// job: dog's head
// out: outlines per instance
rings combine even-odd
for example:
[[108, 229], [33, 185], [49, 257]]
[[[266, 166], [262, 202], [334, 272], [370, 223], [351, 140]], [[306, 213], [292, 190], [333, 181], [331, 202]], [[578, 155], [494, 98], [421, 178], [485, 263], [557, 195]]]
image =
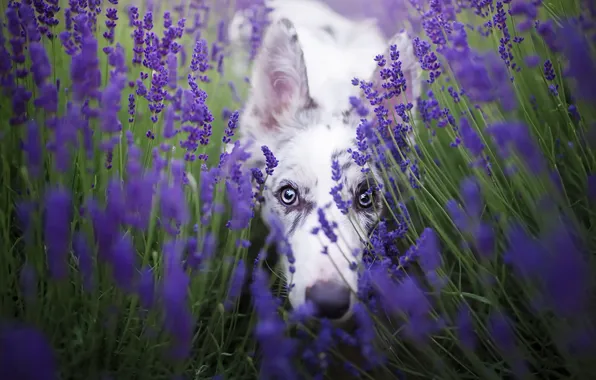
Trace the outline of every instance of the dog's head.
[[[262, 168], [266, 165], [260, 146], [267, 145], [280, 161], [263, 192], [262, 215], [267, 223], [273, 216], [281, 225], [291, 247], [293, 258], [281, 257], [283, 275], [288, 284], [290, 304], [295, 308], [311, 300], [319, 316], [337, 320], [345, 320], [351, 315], [352, 305], [356, 299], [359, 266], [367, 234], [380, 218], [384, 203], [380, 194], [374, 188], [383, 181], [380, 174], [373, 166], [366, 174], [354, 161], [348, 149], [356, 147], [356, 129], [360, 119], [350, 108], [347, 94], [336, 94], [346, 98], [346, 111], [335, 113], [320, 106], [309, 92], [309, 83], [301, 46], [295, 28], [287, 19], [280, 19], [268, 28], [254, 66], [251, 81], [251, 92], [240, 120], [240, 135], [253, 155], [248, 166]], [[340, 168], [342, 189], [340, 193], [343, 200], [351, 203], [348, 213], [341, 213], [330, 190], [339, 184], [333, 178], [332, 161]], [[412, 56], [412, 44], [401, 40], [399, 49], [409, 49], [403, 56]], [[332, 234], [326, 234], [322, 225], [323, 217], [332, 227]], [[412, 101], [417, 94], [416, 84], [406, 96]], [[375, 57], [359, 57], [371, 60]], [[402, 102], [404, 98], [392, 100]]]

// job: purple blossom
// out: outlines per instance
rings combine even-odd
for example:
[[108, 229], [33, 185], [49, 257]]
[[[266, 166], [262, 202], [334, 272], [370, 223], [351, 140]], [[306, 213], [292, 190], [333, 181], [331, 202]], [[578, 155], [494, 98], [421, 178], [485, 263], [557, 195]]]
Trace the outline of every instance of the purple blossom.
[[38, 277], [39, 277], [35, 268], [31, 263], [26, 262], [20, 269], [19, 282], [19, 286], [24, 298], [27, 303], [33, 302], [37, 300], [38, 294]]
[[112, 265], [112, 273], [116, 283], [123, 291], [130, 292], [132, 288], [135, 272], [136, 251], [130, 234], [125, 234], [121, 237], [117, 238], [110, 254], [110, 262]]
[[68, 276], [69, 270], [68, 261], [70, 241], [70, 232], [72, 217], [72, 199], [70, 193], [61, 188], [53, 188], [48, 191], [45, 198], [44, 238], [47, 249], [47, 259], [50, 275], [54, 278], [60, 280], [64, 279]]
[[222, 143], [227, 144], [231, 142], [231, 136], [232, 138], [237, 127], [239, 117], [239, 113], [238, 111], [234, 111], [229, 117], [227, 127], [224, 132], [224, 136], [222, 138]]
[[593, 79], [596, 78], [596, 61], [591, 53], [590, 43], [576, 25], [567, 19], [559, 32], [561, 36], [566, 36], [560, 40], [564, 41], [562, 48], [563, 53], [568, 60], [569, 64], [565, 72], [565, 74], [575, 79], [579, 97], [587, 101], [592, 101], [596, 100], [596, 86]]
[[505, 160], [510, 156], [511, 148], [514, 148], [516, 153], [523, 159], [524, 163], [532, 173], [537, 174], [541, 173], [546, 166], [541, 150], [538, 147], [526, 125], [520, 122], [503, 122], [493, 124], [487, 128], [487, 133], [492, 136], [500, 149], [500, 153]]
[[193, 316], [188, 305], [188, 289], [190, 282], [188, 275], [184, 271], [181, 260], [184, 247], [183, 241], [178, 240], [169, 240], [163, 244], [164, 269], [164, 273], [162, 289], [162, 297], [165, 314], [164, 325], [165, 330], [171, 335], [174, 341], [171, 350], [172, 357], [176, 359], [183, 360], [187, 358], [190, 352], [192, 342], [193, 324]]
[[516, 98], [505, 66], [499, 60], [495, 59], [493, 52], [481, 54], [472, 50], [468, 45], [466, 32], [463, 24], [456, 22], [453, 25], [453, 32], [450, 37], [451, 42], [454, 47], [442, 50], [450, 65], [454, 73], [455, 77], [465, 91], [470, 100], [477, 102], [491, 102], [500, 100], [505, 110], [510, 111], [516, 108]]
[[265, 157], [266, 163], [266, 167], [265, 172], [266, 170], [267, 175], [272, 175], [275, 167], [277, 167], [277, 166], [279, 162], [275, 157], [271, 150], [266, 146], [262, 146], [261, 149]]
[[331, 194], [336, 205], [343, 215], [347, 215], [351, 206], [351, 200], [343, 200], [341, 192], [344, 186], [341, 182], [341, 170], [338, 159], [332, 162], [332, 180], [336, 182], [337, 184], [331, 188], [330, 194]]
[[245, 262], [241, 258], [236, 264], [234, 271], [233, 271], [228, 289], [228, 292], [225, 304], [226, 309], [230, 310], [233, 306], [233, 304], [237, 299], [239, 297], [246, 279], [247, 269]]
[[33, 119], [27, 123], [27, 139], [23, 145], [23, 149], [26, 154], [29, 174], [34, 178], [37, 178], [41, 173], [43, 162], [43, 152], [40, 129], [36, 121]]
[[32, 63], [31, 66], [33, 77], [35, 84], [40, 89], [47, 79], [51, 74], [52, 70], [45, 48], [42, 43], [34, 42], [29, 45], [29, 51]]
[[[56, 355], [47, 336], [42, 332], [36, 328], [20, 323], [10, 322], [3, 322], [0, 325], [0, 357], [0, 367], [4, 376], [9, 379], [38, 380], [55, 380], [59, 379], [59, 373]], [[35, 365], [32, 365], [31, 358], [35, 358]]]
[[85, 236], [82, 232], [75, 232], [72, 241], [72, 246], [74, 255], [77, 259], [78, 263], [78, 268], [82, 278], [83, 284], [83, 288], [87, 291], [93, 290], [93, 268], [94, 266], [92, 252]]
[[101, 73], [99, 69], [99, 60], [97, 54], [98, 44], [89, 27], [88, 22], [89, 20], [87, 14], [80, 14], [75, 17], [75, 24], [81, 35], [81, 49], [79, 53], [73, 56], [70, 68], [73, 98], [80, 102], [84, 101], [86, 97], [95, 98], [99, 98], [99, 88], [101, 84]]
[[272, 296], [269, 289], [266, 275], [261, 269], [257, 269], [250, 288], [258, 321], [255, 330], [255, 336], [261, 347], [262, 355], [260, 379], [269, 380], [283, 378], [289, 380], [298, 379], [297, 373], [293, 367], [291, 359], [296, 350], [297, 346], [295, 341], [285, 336], [285, 323], [276, 312], [279, 305], [279, 300]]
[[155, 279], [154, 274], [152, 268], [145, 266], [147, 267], [141, 268], [139, 280], [137, 287], [137, 292], [139, 297], [140, 305], [143, 309], [147, 310], [151, 309], [154, 303], [155, 299]]

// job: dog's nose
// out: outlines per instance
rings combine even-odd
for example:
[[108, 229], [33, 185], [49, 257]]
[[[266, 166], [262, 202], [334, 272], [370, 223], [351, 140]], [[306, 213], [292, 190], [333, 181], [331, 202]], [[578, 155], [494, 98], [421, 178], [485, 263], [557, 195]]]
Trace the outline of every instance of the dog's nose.
[[350, 307], [351, 297], [351, 291], [346, 285], [332, 281], [318, 281], [313, 285], [307, 288], [305, 294], [306, 301], [312, 302], [316, 309], [316, 316], [331, 319], [339, 319], [347, 313]]

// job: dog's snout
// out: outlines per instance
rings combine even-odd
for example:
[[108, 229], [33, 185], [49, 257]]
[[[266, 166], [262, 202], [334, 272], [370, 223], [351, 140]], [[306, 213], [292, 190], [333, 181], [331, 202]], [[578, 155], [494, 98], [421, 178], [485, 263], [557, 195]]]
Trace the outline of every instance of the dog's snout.
[[314, 285], [307, 287], [305, 296], [306, 300], [312, 303], [316, 310], [316, 316], [331, 319], [340, 319], [350, 310], [351, 294], [350, 288], [344, 284], [339, 283], [332, 281], [317, 281]]

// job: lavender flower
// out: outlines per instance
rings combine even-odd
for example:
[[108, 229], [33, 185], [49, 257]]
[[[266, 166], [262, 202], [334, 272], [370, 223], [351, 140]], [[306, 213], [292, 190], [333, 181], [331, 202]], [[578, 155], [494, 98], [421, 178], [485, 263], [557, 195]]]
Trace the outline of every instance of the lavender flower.
[[262, 146], [261, 149], [265, 157], [266, 161], [266, 170], [265, 170], [268, 175], [272, 175], [273, 173], [274, 168], [277, 167], [277, 166], [279, 162], [275, 157], [271, 151], [267, 146]]
[[265, 379], [274, 379], [283, 378], [289, 380], [298, 379], [297, 374], [292, 365], [291, 358], [296, 351], [296, 342], [285, 336], [285, 324], [277, 314], [278, 300], [272, 296], [268, 288], [266, 275], [262, 270], [258, 269], [254, 275], [253, 281], [250, 288], [252, 293], [255, 310], [258, 318], [258, 322], [255, 328], [255, 335], [261, 346], [263, 357], [261, 364], [260, 374], [260, 378]]
[[495, 140], [500, 149], [501, 154], [504, 159], [508, 158], [511, 152], [509, 147], [514, 147], [517, 154], [523, 158], [525, 164], [532, 173], [538, 174], [542, 172], [546, 166], [542, 153], [532, 137], [526, 125], [520, 122], [504, 123], [496, 123], [488, 127], [487, 131]]
[[[24, 379], [55, 380], [59, 379], [58, 365], [54, 351], [47, 336], [39, 330], [33, 327], [23, 324], [10, 323], [3, 322], [0, 326], [0, 358], [0, 367], [4, 376], [11, 379]], [[35, 365], [31, 365], [31, 358], [35, 358]]]
[[70, 240], [70, 224], [72, 220], [72, 199], [70, 193], [61, 188], [55, 188], [48, 191], [45, 200], [44, 237], [47, 250], [47, 258], [50, 275], [56, 279], [65, 279], [68, 275], [68, 259]]
[[174, 340], [174, 344], [171, 348], [171, 354], [174, 359], [184, 360], [189, 356], [192, 342], [193, 317], [187, 303], [189, 280], [188, 276], [183, 269], [181, 261], [181, 257], [184, 246], [182, 241], [178, 240], [171, 240], [164, 243], [163, 247], [164, 257], [164, 276], [163, 280], [162, 291], [165, 313], [164, 328], [171, 335]]
[[230, 310], [233, 306], [233, 304], [236, 300], [240, 294], [243, 286], [245, 282], [247, 272], [247, 268], [245, 263], [241, 258], [236, 264], [235, 268], [232, 275], [228, 290], [228, 294], [226, 299], [225, 304], [226, 309]]

